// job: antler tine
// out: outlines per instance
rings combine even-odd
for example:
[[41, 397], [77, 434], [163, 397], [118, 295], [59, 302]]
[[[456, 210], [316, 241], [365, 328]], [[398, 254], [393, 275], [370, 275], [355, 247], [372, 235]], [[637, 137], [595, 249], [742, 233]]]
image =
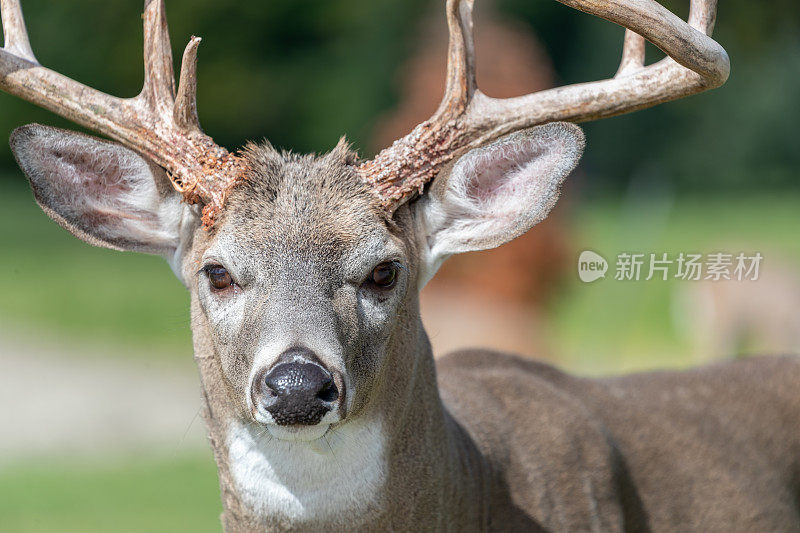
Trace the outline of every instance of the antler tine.
[[177, 96], [174, 105], [174, 121], [179, 128], [189, 131], [202, 132], [198, 117], [196, 96], [197, 90], [197, 52], [201, 39], [193, 35], [184, 52], [181, 69]]
[[622, 76], [630, 72], [638, 69], [644, 66], [646, 48], [645, 45], [645, 39], [640, 35], [626, 28], [624, 38], [622, 57], [615, 77]]
[[449, 35], [447, 75], [445, 94], [436, 116], [444, 116], [463, 113], [473, 96], [477, 88], [475, 73], [475, 62], [472, 12], [474, 0], [447, 0], [447, 19]]
[[0, 0], [0, 12], [2, 16], [4, 35], [4, 49], [9, 52], [34, 63], [38, 63], [33, 53], [29, 40], [23, 17], [19, 0]]
[[[644, 66], [645, 54], [645, 38], [627, 28], [625, 32], [623, 53], [619, 68], [615, 77], [621, 76]], [[717, 0], [700, 1], [691, 0], [689, 16], [687, 22], [690, 26], [706, 35], [711, 36], [715, 20]]]
[[453, 152], [459, 148], [459, 142], [467, 139], [463, 134], [463, 118], [477, 91], [475, 68], [472, 12], [474, 0], [447, 0], [446, 9], [449, 34], [447, 76], [444, 96], [435, 114], [428, 120], [420, 124], [408, 135], [395, 141], [392, 145], [361, 165], [360, 170], [365, 179], [373, 186], [384, 207], [391, 212], [408, 198], [422, 191], [425, 184], [435, 176], [440, 165], [452, 158]]
[[[385, 208], [390, 212], [422, 190], [426, 182], [434, 178], [441, 167], [471, 148], [482, 145], [511, 132], [557, 120], [577, 122], [599, 119], [633, 111], [720, 86], [726, 81], [729, 74], [729, 59], [724, 49], [709, 36], [713, 27], [717, 0], [692, 0], [688, 24], [654, 0], [557, 0], [563, 4], [621, 25], [626, 31], [620, 67], [613, 79], [570, 85], [509, 99], [495, 99], [483, 95], [475, 85], [471, 14], [473, 0], [448, 0], [447, 9], [450, 37], [447, 88], [441, 106], [432, 117], [360, 167], [365, 179], [373, 185]], [[659, 47], [668, 57], [652, 65], [644, 66], [645, 38]]]
[[716, 18], [717, 0], [692, 0], [690, 6], [690, 13], [687, 21], [690, 26], [709, 36], [712, 34]]
[[143, 17], [144, 25], [144, 83], [141, 95], [150, 105], [158, 107], [163, 112], [171, 110], [175, 97], [175, 87], [172, 52], [166, 16], [164, 0], [146, 0]]

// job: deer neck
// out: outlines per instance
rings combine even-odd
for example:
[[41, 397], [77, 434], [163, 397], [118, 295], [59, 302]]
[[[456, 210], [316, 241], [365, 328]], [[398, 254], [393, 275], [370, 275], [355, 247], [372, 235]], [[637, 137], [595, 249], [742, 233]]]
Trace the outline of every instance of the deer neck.
[[375, 530], [419, 524], [423, 528], [452, 525], [454, 519], [471, 528], [485, 520], [485, 469], [480, 454], [440, 401], [431, 346], [418, 315], [410, 315], [403, 337], [394, 339], [387, 351], [385, 376], [364, 411], [312, 444], [291, 444], [266, 438], [264, 428], [243, 419], [241, 406], [232, 400], [209, 337], [195, 333], [195, 357], [200, 369], [204, 399], [204, 416], [219, 473], [224, 512], [222, 519], [226, 532], [309, 527], [323, 523], [329, 528]]
[[418, 313], [406, 330], [415, 332], [397, 344], [390, 352], [389, 364], [395, 373], [386, 381], [398, 384], [393, 392], [380, 391], [387, 404], [381, 409], [387, 422], [387, 474], [384, 490], [385, 524], [397, 530], [449, 530], [466, 531], [475, 529], [486, 520], [488, 470], [479, 452], [465, 431], [446, 409], [440, 398], [432, 349]]

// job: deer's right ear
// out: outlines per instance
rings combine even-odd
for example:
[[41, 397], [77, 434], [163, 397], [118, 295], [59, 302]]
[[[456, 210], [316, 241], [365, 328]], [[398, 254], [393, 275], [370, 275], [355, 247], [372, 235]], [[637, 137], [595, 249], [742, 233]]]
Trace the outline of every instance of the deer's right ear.
[[577, 165], [584, 149], [584, 136], [579, 127], [568, 123], [551, 123], [509, 135], [489, 145], [472, 150], [460, 158], [449, 172], [445, 172], [434, 181], [429, 192], [415, 203], [417, 225], [423, 240], [423, 263], [420, 281], [422, 286], [432, 277], [446, 258], [453, 254], [494, 248], [523, 234], [546, 217], [557, 201], [562, 181]]
[[18, 128], [11, 135], [10, 144], [19, 165], [29, 180], [38, 203], [53, 220], [76, 236], [91, 244], [118, 250], [132, 250], [165, 256], [172, 265], [181, 246], [181, 228], [191, 215], [187, 206], [181, 202], [181, 197], [169, 184], [163, 170], [133, 151], [113, 142], [55, 128], [33, 124]]

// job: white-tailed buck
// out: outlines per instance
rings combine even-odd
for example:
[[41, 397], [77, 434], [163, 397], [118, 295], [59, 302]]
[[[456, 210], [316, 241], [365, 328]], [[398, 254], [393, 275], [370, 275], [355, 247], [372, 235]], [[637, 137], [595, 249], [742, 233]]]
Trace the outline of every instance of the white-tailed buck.
[[[13, 133], [10, 144], [43, 209], [71, 233], [97, 246], [162, 254], [190, 292], [195, 354], [201, 372], [205, 419], [218, 466], [226, 531], [535, 531], [798, 531], [800, 364], [790, 357], [745, 361], [683, 373], [660, 373], [601, 380], [576, 379], [541, 364], [494, 352], [463, 352], [434, 361], [418, 312], [418, 291], [450, 254], [494, 247], [525, 232], [547, 215], [557, 198], [561, 182], [577, 164], [585, 140], [576, 123], [620, 114], [719, 86], [728, 78], [726, 52], [711, 37], [716, 1], [693, 0], [687, 24], [652, 0], [561, 0], [565, 4], [627, 27], [621, 65], [613, 79], [563, 87], [501, 101], [484, 96], [475, 86], [470, 0], [447, 1], [450, 42], [446, 95], [436, 114], [372, 159], [363, 161], [343, 142], [323, 156], [284, 154], [263, 143], [230, 154], [201, 131], [195, 105], [197, 37], [187, 45], [176, 91], [163, 0], [147, 0], [144, 13], [145, 84], [141, 95], [127, 100], [105, 95], [41, 66], [31, 52], [18, 0], [0, 0], [5, 38], [0, 55], [0, 88], [112, 138], [113, 142], [38, 125], [24, 126]], [[670, 57], [645, 67], [644, 38]]]

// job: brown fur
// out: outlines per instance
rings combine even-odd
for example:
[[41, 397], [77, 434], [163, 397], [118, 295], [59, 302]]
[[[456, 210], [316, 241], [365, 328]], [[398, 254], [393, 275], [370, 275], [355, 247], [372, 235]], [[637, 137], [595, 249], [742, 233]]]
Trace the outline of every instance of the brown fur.
[[465, 425], [491, 465], [501, 473], [513, 499], [549, 531], [795, 531], [799, 529], [800, 431], [796, 422], [800, 413], [800, 358], [757, 358], [715, 365], [684, 372], [657, 372], [617, 378], [591, 380], [572, 377], [543, 364], [496, 353], [473, 351], [449, 355], [438, 362], [440, 388], [446, 405]]

